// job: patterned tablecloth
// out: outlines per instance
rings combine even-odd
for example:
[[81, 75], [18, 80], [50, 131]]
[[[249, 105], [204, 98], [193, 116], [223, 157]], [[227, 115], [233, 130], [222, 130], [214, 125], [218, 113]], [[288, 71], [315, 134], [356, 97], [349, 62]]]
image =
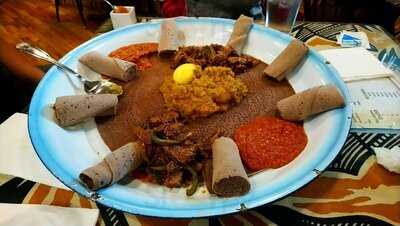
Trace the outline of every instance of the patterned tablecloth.
[[[159, 226], [168, 225], [174, 226], [185, 225], [225, 225], [229, 226], [242, 225], [322, 225], [348, 226], [400, 225], [400, 175], [389, 172], [377, 163], [372, 147], [384, 147], [391, 148], [400, 144], [400, 131], [393, 131], [389, 133], [384, 131], [373, 133], [367, 132], [351, 131], [340, 153], [327, 169], [316, 179], [301, 189], [287, 197], [273, 203], [250, 210], [231, 215], [201, 219], [187, 220], [160, 219], [127, 214], [117, 210], [100, 205], [80, 196], [74, 192], [56, 188], [15, 177], [0, 174], [0, 202], [7, 203], [21, 203], [42, 204], [69, 207], [98, 208], [101, 216], [98, 225], [141, 225], [146, 226], [155, 225]], [[303, 23], [296, 26], [291, 34], [316, 49], [337, 48], [336, 41], [336, 36], [341, 30], [356, 31], [364, 31], [368, 36], [372, 47], [371, 51], [387, 66], [396, 71], [400, 71], [399, 46], [381, 27], [375, 26], [344, 24], [314, 23]]]

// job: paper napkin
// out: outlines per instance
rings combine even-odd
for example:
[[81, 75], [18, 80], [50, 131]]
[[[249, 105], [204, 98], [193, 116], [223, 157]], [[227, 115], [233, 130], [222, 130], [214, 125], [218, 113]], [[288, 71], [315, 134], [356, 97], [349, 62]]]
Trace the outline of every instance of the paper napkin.
[[357, 48], [348, 48], [334, 49], [322, 50], [318, 52], [325, 57], [336, 69], [342, 77], [344, 81], [350, 81], [366, 79], [386, 77], [393, 75], [393, 72], [385, 67], [375, 56], [364, 48], [359, 47]]
[[400, 174], [400, 146], [396, 146], [390, 149], [381, 147], [373, 147], [373, 149], [376, 155], [377, 161], [377, 163], [381, 165], [388, 170], [392, 172], [394, 172]]
[[0, 203], [0, 211], [1, 215], [0, 220], [0, 226], [62, 226], [92, 226], [96, 225], [99, 213], [98, 209], [75, 208], [51, 206], [46, 205], [30, 204], [10, 204]]
[[64, 185], [48, 171], [36, 154], [29, 137], [27, 126], [27, 114], [16, 113], [0, 125], [0, 173], [16, 176], [33, 181], [60, 188], [69, 190], [71, 190]]

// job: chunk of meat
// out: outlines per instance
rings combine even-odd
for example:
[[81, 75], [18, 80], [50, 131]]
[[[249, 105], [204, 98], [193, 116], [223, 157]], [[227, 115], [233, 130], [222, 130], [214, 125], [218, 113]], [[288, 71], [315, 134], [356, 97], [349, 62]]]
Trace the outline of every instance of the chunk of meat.
[[184, 126], [183, 123], [177, 122], [175, 123], [165, 123], [158, 126], [155, 129], [156, 132], [160, 132], [164, 134], [167, 137], [174, 137], [181, 133], [181, 130], [183, 127]]
[[178, 162], [184, 164], [186, 164], [194, 160], [194, 158], [196, 154], [196, 147], [194, 146], [180, 146], [176, 145], [174, 146], [163, 146], [163, 147], [165, 151], [171, 158], [176, 160]]
[[180, 187], [181, 187], [183, 178], [183, 172], [181, 171], [175, 171], [175, 172], [167, 174], [164, 180], [164, 185], [171, 188]]
[[146, 130], [140, 127], [136, 126], [133, 127], [133, 132], [139, 140], [143, 142], [143, 143], [147, 145], [151, 144], [151, 135], [149, 130]]
[[178, 165], [175, 161], [170, 161], [166, 166], [166, 171], [169, 173], [182, 169], [182, 167]]
[[153, 147], [146, 150], [146, 155], [148, 159], [149, 157], [149, 165], [152, 166], [163, 166], [167, 164], [171, 161], [170, 156], [165, 154], [164, 150], [160, 147]]
[[195, 163], [192, 167], [194, 170], [198, 172], [202, 170], [203, 166], [203, 163], [201, 162], [195, 162]]
[[246, 71], [249, 68], [253, 67], [255, 64], [251, 58], [246, 56], [237, 57], [239, 56], [237, 56], [227, 57], [228, 66], [234, 68], [235, 68], [235, 73], [242, 73]]

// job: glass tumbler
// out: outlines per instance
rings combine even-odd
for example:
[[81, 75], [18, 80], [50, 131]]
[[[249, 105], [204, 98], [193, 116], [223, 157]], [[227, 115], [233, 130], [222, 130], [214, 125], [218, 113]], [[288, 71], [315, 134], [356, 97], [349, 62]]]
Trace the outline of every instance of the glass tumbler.
[[266, 26], [278, 30], [282, 32], [289, 33], [296, 20], [299, 9], [302, 0], [267, 0], [266, 8]]

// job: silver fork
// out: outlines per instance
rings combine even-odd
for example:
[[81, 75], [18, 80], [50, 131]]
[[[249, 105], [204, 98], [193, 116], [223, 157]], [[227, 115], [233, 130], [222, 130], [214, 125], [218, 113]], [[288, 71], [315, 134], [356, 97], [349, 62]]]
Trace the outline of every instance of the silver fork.
[[45, 60], [55, 65], [64, 71], [75, 76], [79, 78], [79, 79], [84, 85], [84, 89], [86, 93], [96, 94], [107, 93], [115, 94], [120, 95], [123, 93], [122, 87], [114, 83], [107, 80], [102, 79], [99, 81], [91, 81], [86, 79], [81, 75], [67, 66], [59, 62], [49, 55], [48, 53], [41, 49], [24, 42], [16, 44], [16, 48], [20, 51], [33, 56], [37, 58]]

